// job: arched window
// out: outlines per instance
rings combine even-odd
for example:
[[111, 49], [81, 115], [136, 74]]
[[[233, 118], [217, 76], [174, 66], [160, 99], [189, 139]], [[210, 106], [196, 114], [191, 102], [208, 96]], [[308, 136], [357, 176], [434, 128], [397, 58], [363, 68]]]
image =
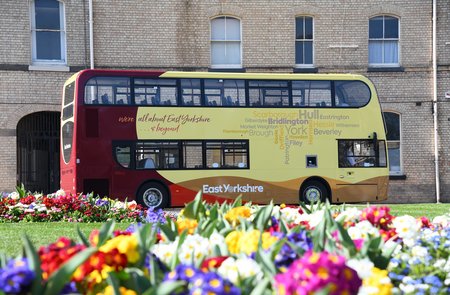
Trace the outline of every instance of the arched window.
[[33, 64], [48, 64], [50, 63], [65, 64], [66, 60], [66, 45], [64, 11], [64, 5], [62, 1], [52, 0], [35, 0], [31, 2], [31, 22], [32, 44], [32, 60]]
[[391, 16], [377, 16], [369, 19], [369, 65], [374, 66], [399, 66], [399, 19]]
[[211, 20], [211, 67], [216, 68], [242, 68], [241, 51], [241, 27], [240, 20], [236, 18], [225, 16], [221, 16]]
[[386, 111], [388, 112], [383, 112], [387, 130], [387, 139], [389, 162], [389, 170], [391, 175], [399, 175], [403, 174], [402, 167], [401, 139], [401, 118], [400, 114], [393, 112]]
[[295, 63], [297, 67], [313, 67], [313, 18], [306, 16], [301, 16], [296, 18], [295, 41]]

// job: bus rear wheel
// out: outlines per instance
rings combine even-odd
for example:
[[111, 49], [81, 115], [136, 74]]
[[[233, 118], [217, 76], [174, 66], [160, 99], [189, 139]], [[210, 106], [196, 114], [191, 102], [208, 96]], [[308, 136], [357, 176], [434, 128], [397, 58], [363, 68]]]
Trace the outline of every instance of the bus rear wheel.
[[328, 195], [328, 191], [324, 183], [318, 180], [309, 180], [302, 186], [300, 194], [300, 201], [303, 202], [307, 204], [320, 202], [324, 202], [329, 197]]
[[152, 207], [156, 209], [168, 207], [169, 203], [169, 196], [168, 191], [165, 186], [159, 183], [154, 182], [150, 182], [143, 185], [139, 190], [137, 196], [137, 203], [143, 206], [148, 208]]

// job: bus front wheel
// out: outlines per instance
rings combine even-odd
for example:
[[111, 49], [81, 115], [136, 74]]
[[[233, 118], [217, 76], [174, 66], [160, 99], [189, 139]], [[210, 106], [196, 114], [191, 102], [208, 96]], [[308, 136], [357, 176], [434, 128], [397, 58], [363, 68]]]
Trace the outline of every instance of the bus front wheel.
[[302, 186], [300, 197], [300, 201], [308, 204], [312, 203], [323, 202], [328, 198], [328, 191], [326, 187], [321, 181], [315, 180], [310, 180]]
[[169, 203], [169, 196], [166, 187], [159, 183], [154, 182], [150, 182], [145, 184], [139, 189], [137, 197], [137, 203], [148, 208], [152, 207], [156, 209], [168, 207]]

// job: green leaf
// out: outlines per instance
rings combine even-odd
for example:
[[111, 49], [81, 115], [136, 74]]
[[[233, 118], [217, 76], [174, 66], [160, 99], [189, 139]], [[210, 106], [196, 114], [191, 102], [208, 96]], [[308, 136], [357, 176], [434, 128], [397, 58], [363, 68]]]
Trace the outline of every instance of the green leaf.
[[112, 235], [114, 231], [115, 223], [115, 221], [114, 220], [110, 220], [105, 223], [102, 226], [99, 232], [98, 242], [97, 247], [101, 247]]
[[242, 206], [242, 195], [238, 195], [240, 196], [236, 197], [235, 201], [232, 203], [231, 208], [239, 207]]
[[114, 295], [120, 295], [120, 284], [119, 280], [114, 272], [110, 272], [108, 275], [107, 279], [107, 283], [113, 288]]
[[145, 225], [139, 228], [138, 227], [136, 231], [136, 235], [138, 242], [138, 246], [140, 257], [139, 263], [137, 263], [138, 268], [139, 267], [143, 266], [145, 262], [146, 256], [150, 251], [150, 249], [154, 244], [156, 241], [156, 235], [157, 225], [155, 224], [145, 224]]
[[65, 284], [69, 282], [72, 275], [77, 268], [82, 264], [92, 255], [97, 251], [97, 248], [91, 247], [78, 253], [69, 260], [64, 263], [59, 269], [50, 276], [47, 282], [45, 291], [43, 295], [51, 295], [58, 294], [64, 288]]
[[258, 249], [255, 254], [256, 254], [256, 261], [259, 262], [265, 272], [269, 274], [271, 276], [275, 275], [277, 271], [270, 253], [265, 252], [262, 248], [263, 247], [259, 246]]
[[161, 283], [155, 291], [154, 293], [147, 293], [150, 294], [167, 295], [172, 294], [177, 292], [174, 291], [176, 291], [184, 286], [185, 286], [185, 282], [181, 281], [167, 281], [162, 283]]
[[336, 224], [342, 240], [342, 244], [344, 247], [349, 253], [350, 257], [354, 257], [356, 255], [357, 251], [357, 250], [353, 241], [346, 230], [344, 228], [341, 224], [337, 223]]
[[268, 278], [264, 278], [263, 280], [258, 282], [256, 288], [255, 288], [251, 291], [250, 295], [260, 295], [267, 294], [267, 292], [269, 288], [270, 281]]
[[77, 232], [81, 242], [83, 242], [81, 243], [87, 247], [91, 246], [90, 245], [90, 243], [88, 239], [85, 235], [81, 230], [78, 224], [77, 227]]
[[197, 219], [201, 213], [204, 213], [205, 209], [203, 204], [202, 201], [202, 191], [199, 191], [196, 196], [194, 200], [186, 205], [183, 211], [183, 214], [186, 218]]
[[219, 221], [217, 219], [213, 220], [211, 219], [205, 223], [201, 229], [201, 233], [200, 231], [201, 236], [208, 238], [210, 237], [217, 227], [217, 225]]
[[257, 229], [258, 229], [262, 232], [264, 231], [271, 217], [272, 212], [273, 208], [274, 207], [272, 201], [269, 205], [265, 206], [257, 212], [257, 213], [253, 221], [253, 223]]
[[175, 240], [178, 235], [178, 230], [175, 222], [169, 218], [166, 219], [167, 222], [164, 224], [160, 224], [159, 227], [161, 231], [161, 234], [165, 237], [167, 241], [171, 241], [171, 242], [175, 241]]
[[141, 294], [152, 286], [142, 270], [137, 268], [127, 268], [126, 271], [128, 275], [128, 279], [124, 282], [124, 286], [128, 289], [131, 289], [137, 292], [137, 294]]
[[179, 259], [177, 253], [178, 255], [181, 246], [186, 238], [188, 234], [186, 230], [179, 235], [179, 237], [177, 247], [177, 248], [172, 258], [172, 260], [170, 264], [170, 269], [175, 269], [175, 268], [179, 263]]
[[31, 294], [35, 295], [39, 295], [43, 293], [42, 278], [42, 273], [40, 260], [38, 254], [33, 245], [28, 237], [29, 236], [24, 235], [22, 238], [25, 252], [26, 256], [28, 259], [29, 266], [32, 271], [33, 269], [34, 275], [35, 273], [35, 278], [33, 282], [31, 290]]

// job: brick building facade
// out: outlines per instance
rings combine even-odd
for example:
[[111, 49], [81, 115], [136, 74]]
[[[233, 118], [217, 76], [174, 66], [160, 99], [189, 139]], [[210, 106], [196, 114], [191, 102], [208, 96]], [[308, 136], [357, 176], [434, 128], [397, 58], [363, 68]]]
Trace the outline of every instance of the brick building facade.
[[[436, 200], [433, 105], [433, 1], [413, 0], [382, 1], [378, 0], [359, 1], [261, 0], [157, 0], [139, 1], [93, 0], [93, 51], [95, 68], [118, 68], [208, 71], [228, 69], [250, 72], [347, 72], [363, 74], [370, 78], [376, 86], [384, 111], [392, 113], [399, 123], [400, 133], [394, 146], [398, 153], [398, 166], [394, 169], [390, 185], [389, 202], [432, 202]], [[89, 0], [60, 0], [55, 6], [52, 0], [3, 0], [0, 6], [0, 133], [3, 145], [1, 150], [0, 191], [11, 191], [20, 179], [23, 166], [18, 164], [18, 125], [22, 119], [36, 113], [59, 112], [63, 82], [74, 72], [90, 67], [89, 20]], [[450, 202], [450, 148], [450, 99], [444, 97], [450, 89], [450, 2], [437, 0], [437, 91], [440, 200]], [[212, 21], [221, 17], [238, 23], [239, 38], [230, 46], [240, 46], [236, 52], [238, 62], [229, 67], [217, 64], [212, 56]], [[51, 24], [39, 24], [38, 13], [46, 14], [51, 7], [57, 7], [60, 15], [58, 33], [61, 49], [57, 59], [45, 60], [46, 53], [39, 52], [41, 33], [52, 35]], [[392, 61], [373, 61], [374, 51], [370, 44], [382, 44], [383, 51], [395, 48], [396, 55]], [[304, 61], [296, 42], [312, 44], [312, 61]], [[309, 21], [313, 24], [311, 36], [299, 35], [298, 20]], [[381, 23], [381, 39], [374, 38]], [[390, 36], [390, 25], [395, 35]]]

